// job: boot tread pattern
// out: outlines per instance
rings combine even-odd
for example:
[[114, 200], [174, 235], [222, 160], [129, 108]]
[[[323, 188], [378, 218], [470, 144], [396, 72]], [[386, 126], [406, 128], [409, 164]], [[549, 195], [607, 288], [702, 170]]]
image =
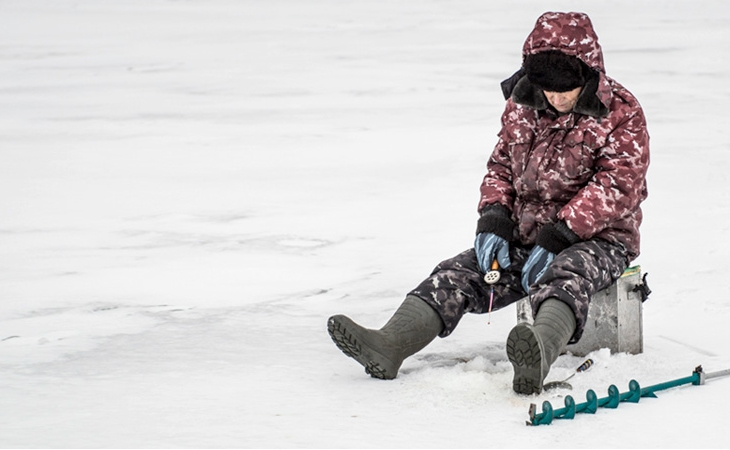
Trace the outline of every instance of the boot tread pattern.
[[513, 388], [515, 392], [526, 395], [539, 394], [542, 390], [543, 375], [542, 372], [542, 359], [539, 342], [532, 329], [527, 326], [522, 327], [517, 326], [510, 332], [507, 342], [507, 351], [508, 357], [514, 368]]
[[338, 316], [333, 316], [328, 321], [328, 333], [335, 344], [345, 355], [354, 359], [364, 366], [367, 374], [375, 378], [384, 379], [393, 379], [377, 362], [369, 360], [363, 356], [362, 347], [353, 334], [349, 333], [341, 320], [338, 320]]

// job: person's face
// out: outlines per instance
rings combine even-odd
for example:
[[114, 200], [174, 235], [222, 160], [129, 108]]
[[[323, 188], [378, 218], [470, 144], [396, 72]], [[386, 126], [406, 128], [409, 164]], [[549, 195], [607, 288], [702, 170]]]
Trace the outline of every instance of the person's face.
[[550, 104], [559, 112], [564, 113], [570, 112], [573, 108], [580, 94], [582, 87], [578, 87], [570, 91], [562, 92], [543, 91], [545, 96]]

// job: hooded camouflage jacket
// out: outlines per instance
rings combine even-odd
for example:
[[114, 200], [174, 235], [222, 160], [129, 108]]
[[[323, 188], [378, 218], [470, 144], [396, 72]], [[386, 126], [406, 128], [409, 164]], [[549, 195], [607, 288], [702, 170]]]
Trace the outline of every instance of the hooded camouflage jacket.
[[623, 246], [632, 260], [639, 254], [639, 228], [642, 218], [640, 203], [648, 196], [645, 178], [649, 162], [649, 140], [643, 111], [634, 96], [620, 84], [606, 76], [601, 49], [589, 18], [583, 13], [545, 13], [538, 20], [523, 46], [523, 56], [547, 50], [557, 50], [578, 57], [594, 71], [593, 77], [586, 82], [572, 112], [560, 115], [550, 106], [542, 91], [531, 85], [522, 69], [502, 84], [508, 98], [497, 145], [487, 164], [487, 173], [481, 186], [480, 212], [488, 205], [500, 204], [506, 207], [517, 225], [514, 238], [526, 245], [533, 244], [540, 228], [545, 224], [562, 220], [583, 240], [596, 237]]

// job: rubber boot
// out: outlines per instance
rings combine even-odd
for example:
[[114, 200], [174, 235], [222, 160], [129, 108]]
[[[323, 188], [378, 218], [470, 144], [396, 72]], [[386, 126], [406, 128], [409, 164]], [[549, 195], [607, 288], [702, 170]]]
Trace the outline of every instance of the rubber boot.
[[346, 355], [353, 358], [364, 367], [367, 374], [380, 379], [395, 379], [404, 359], [422, 349], [436, 337], [443, 330], [443, 323], [438, 313], [424, 301], [414, 296], [407, 296], [390, 320], [379, 330], [367, 329], [357, 324], [344, 315], [335, 315], [328, 319], [328, 331], [336, 346]]
[[575, 330], [576, 320], [573, 312], [569, 306], [560, 300], [552, 298], [544, 301], [541, 305], [533, 324], [522, 323], [515, 326], [509, 334], [506, 345], [508, 357], [514, 368], [513, 388], [516, 393], [528, 395], [538, 394], [542, 391], [543, 383], [553, 363], [564, 349]]

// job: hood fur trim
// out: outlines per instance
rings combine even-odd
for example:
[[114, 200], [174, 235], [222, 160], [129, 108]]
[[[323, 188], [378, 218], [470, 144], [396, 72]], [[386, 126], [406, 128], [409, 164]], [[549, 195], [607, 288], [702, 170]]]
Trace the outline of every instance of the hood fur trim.
[[[502, 84], [505, 97], [509, 97], [516, 103], [537, 110], [547, 110], [552, 108], [542, 91], [533, 85], [523, 73], [518, 72]], [[598, 118], [605, 117], [609, 112], [609, 110], [596, 95], [599, 83], [599, 76], [595, 75], [587, 81], [584, 86], [573, 109], [573, 112]], [[511, 84], [512, 89], [510, 94], [507, 91]]]

